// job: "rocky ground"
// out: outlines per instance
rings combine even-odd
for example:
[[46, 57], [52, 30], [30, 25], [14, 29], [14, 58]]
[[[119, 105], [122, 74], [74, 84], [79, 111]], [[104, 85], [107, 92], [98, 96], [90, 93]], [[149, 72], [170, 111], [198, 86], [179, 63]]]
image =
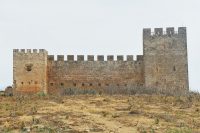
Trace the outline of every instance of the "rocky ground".
[[0, 132], [7, 132], [11, 133], [24, 132], [38, 133], [37, 132], [52, 133], [56, 132], [63, 133], [200, 133], [200, 95], [193, 95], [189, 97], [154, 96], [144, 95], [124, 96], [118, 95], [114, 96], [102, 95], [101, 96], [97, 95], [80, 95], [78, 96], [66, 96], [62, 97], [48, 96], [36, 96], [14, 97], [0, 97]]

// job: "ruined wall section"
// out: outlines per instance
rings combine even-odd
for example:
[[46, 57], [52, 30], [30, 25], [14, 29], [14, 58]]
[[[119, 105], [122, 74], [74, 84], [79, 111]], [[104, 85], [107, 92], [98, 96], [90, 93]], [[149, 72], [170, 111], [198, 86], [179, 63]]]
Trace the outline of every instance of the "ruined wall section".
[[64, 55], [58, 55], [57, 57], [57, 61], [54, 60], [54, 56], [50, 55], [48, 57], [48, 84], [49, 92], [52, 93], [57, 93], [60, 89], [64, 88], [68, 88], [97, 89], [104, 89], [110, 86], [115, 87], [133, 86], [140, 85], [140, 86], [144, 84], [143, 69], [143, 56], [137, 56], [137, 61], [133, 61], [133, 56], [127, 56], [127, 60], [125, 62], [123, 56], [117, 56], [117, 60], [114, 60], [114, 56], [110, 55], [111, 56], [107, 56], [107, 60], [105, 62], [104, 57], [105, 56], [101, 55], [97, 56], [97, 61], [94, 60], [94, 56], [93, 55], [89, 55], [87, 59], [88, 60], [84, 60], [84, 56], [83, 55], [79, 55], [78, 54], [76, 62], [73, 55], [69, 55], [68, 54], [66, 62], [64, 59]]
[[145, 86], [148, 87], [153, 88], [157, 88], [163, 90], [180, 90], [180, 92], [183, 92], [188, 90], [189, 89], [188, 78], [188, 70], [187, 49], [187, 45], [186, 28], [184, 27], [179, 27], [177, 32], [174, 31], [174, 28], [167, 28], [165, 33], [162, 28], [156, 28], [154, 29], [154, 33], [152, 33], [151, 29], [144, 29], [143, 32], [143, 40], [144, 64]]
[[35, 48], [32, 52], [29, 48], [27, 51], [24, 49], [21, 50], [15, 49], [13, 51], [13, 82], [14, 88], [16, 93], [33, 93], [42, 92], [47, 93], [47, 56], [48, 54], [46, 50], [40, 49], [38, 52]]

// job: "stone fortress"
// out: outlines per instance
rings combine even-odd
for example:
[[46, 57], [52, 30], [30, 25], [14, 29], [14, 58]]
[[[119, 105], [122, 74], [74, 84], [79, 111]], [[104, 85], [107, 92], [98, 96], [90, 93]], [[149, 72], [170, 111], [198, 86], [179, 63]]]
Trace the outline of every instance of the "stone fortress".
[[142, 86], [148, 88], [154, 88], [164, 90], [178, 90], [181, 92], [186, 92], [189, 90], [188, 75], [187, 45], [186, 27], [179, 27], [178, 32], [174, 31], [174, 28], [170, 27], [164, 32], [162, 28], [155, 28], [153, 33], [149, 28], [143, 29], [143, 55], [137, 55], [137, 59], [135, 61], [132, 55], [127, 55], [126, 61], [123, 56], [119, 55], [117, 56], [117, 60], [115, 60], [113, 55], [108, 55], [106, 59], [103, 55], [97, 55], [97, 60], [95, 60], [94, 55], [88, 55], [86, 60], [84, 55], [77, 55], [77, 59], [75, 61], [74, 55], [67, 55], [67, 60], [64, 60], [64, 55], [58, 55], [56, 61], [53, 55], [48, 55], [47, 51], [43, 49], [38, 50], [24, 49], [19, 50], [14, 48], [13, 52], [13, 82], [14, 92], [19, 93], [34, 93], [43, 92], [47, 94], [54, 94], [58, 93], [60, 89], [65, 88], [95, 89], [104, 89], [109, 87], [135, 87]]

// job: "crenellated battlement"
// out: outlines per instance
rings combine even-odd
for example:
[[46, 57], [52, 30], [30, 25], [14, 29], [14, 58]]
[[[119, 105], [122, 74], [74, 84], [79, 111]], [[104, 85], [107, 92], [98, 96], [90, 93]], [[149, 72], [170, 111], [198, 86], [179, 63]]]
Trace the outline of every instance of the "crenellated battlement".
[[144, 28], [143, 31], [143, 37], [146, 38], [144, 37], [155, 36], [153, 37], [158, 36], [178, 36], [176, 35], [181, 36], [185, 36], [186, 34], [186, 27], [178, 27], [178, 31], [175, 31], [174, 27], [167, 27], [164, 31], [163, 28], [154, 28], [154, 32], [151, 28]]
[[[56, 59], [54, 55], [48, 55], [47, 59], [50, 61], [134, 61], [139, 61], [143, 59], [143, 55], [137, 55], [136, 58], [137, 56], [136, 60], [134, 60], [134, 56], [132, 55], [126, 55], [126, 60], [124, 55], [115, 55], [117, 56], [111, 55], [106, 55], [108, 56], [100, 55], [86, 55], [88, 56], [82, 55], [77, 55], [76, 58], [77, 56], [76, 60], [75, 59], [75, 55], [66, 55], [66, 59], [65, 60], [65, 55], [57, 55], [57, 60]], [[44, 53], [49, 53], [44, 49], [38, 49], [40, 50], [36, 49], [13, 49], [13, 53], [26, 54]], [[87, 58], [87, 59], [85, 58], [86, 56]]]
[[[132, 55], [126, 55], [126, 59], [124, 58], [125, 56], [123, 55], [118, 55], [117, 54], [116, 59], [114, 55], [106, 55], [108, 56], [100, 55], [87, 55], [86, 57], [88, 58], [85, 60], [85, 56], [84, 55], [77, 55], [77, 59], [75, 60], [74, 55], [66, 55], [67, 59], [66, 57], [66, 60], [65, 60], [65, 56], [64, 55], [57, 55], [57, 60], [56, 60], [54, 55], [48, 55], [48, 59], [49, 61], [72, 61], [70, 62], [77, 61], [101, 61], [101, 62], [104, 61], [104, 62], [107, 61], [142, 61], [143, 59], [143, 55], [137, 55], [136, 58], [137, 56], [136, 60], [134, 60], [134, 56]], [[95, 59], [96, 56], [96, 60]], [[106, 59], [108, 60], [105, 60]]]
[[64, 61], [64, 55], [57, 55], [57, 61]]
[[88, 61], [94, 61], [94, 55], [88, 55], [87, 57]]
[[27, 54], [31, 54], [35, 53], [33, 54], [38, 53], [49, 53], [44, 49], [38, 49], [40, 50], [36, 49], [13, 49], [13, 53]]

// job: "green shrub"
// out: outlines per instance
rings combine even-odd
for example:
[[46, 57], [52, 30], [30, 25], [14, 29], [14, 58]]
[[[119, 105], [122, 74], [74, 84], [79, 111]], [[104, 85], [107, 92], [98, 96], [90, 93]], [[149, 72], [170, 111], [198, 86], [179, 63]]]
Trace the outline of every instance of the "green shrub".
[[47, 95], [43, 92], [39, 92], [38, 91], [37, 96], [42, 97], [46, 96]]
[[98, 94], [96, 90], [92, 89], [85, 89], [71, 88], [67, 88], [65, 89], [61, 89], [60, 94], [61, 95], [80, 95], [84, 94], [85, 96], [85, 94], [94, 95]]

